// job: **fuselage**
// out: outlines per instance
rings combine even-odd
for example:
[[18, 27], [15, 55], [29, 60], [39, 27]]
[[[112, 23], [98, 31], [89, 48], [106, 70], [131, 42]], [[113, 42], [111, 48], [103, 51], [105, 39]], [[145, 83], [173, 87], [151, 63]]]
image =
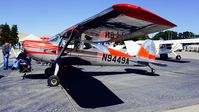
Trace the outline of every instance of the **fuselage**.
[[[104, 46], [103, 51], [101, 51], [98, 49], [104, 45], [99, 45], [97, 44], [88, 49], [84, 49], [68, 48], [64, 51], [63, 50], [63, 54], [61, 57], [59, 61], [60, 62], [63, 64], [72, 65], [91, 65], [110, 66], [141, 66], [139, 65], [145, 66], [145, 62], [141, 63], [137, 62], [141, 59], [138, 57], [132, 56], [123, 52], [118, 51], [111, 48], [108, 48]], [[28, 55], [34, 59], [38, 60], [52, 63], [55, 62], [55, 61], [62, 50], [64, 48], [58, 45], [55, 45], [49, 42], [45, 41], [40, 41], [26, 40], [28, 41], [24, 41], [23, 45], [26, 53]], [[70, 46], [72, 45], [67, 45]]]
[[60, 51], [60, 47], [52, 44], [48, 42], [44, 41], [38, 41], [30, 40], [26, 40], [25, 42], [24, 40], [23, 46], [25, 50], [25, 51], [27, 54], [28, 55], [33, 58], [37, 60], [48, 62], [51, 62], [56, 59]]

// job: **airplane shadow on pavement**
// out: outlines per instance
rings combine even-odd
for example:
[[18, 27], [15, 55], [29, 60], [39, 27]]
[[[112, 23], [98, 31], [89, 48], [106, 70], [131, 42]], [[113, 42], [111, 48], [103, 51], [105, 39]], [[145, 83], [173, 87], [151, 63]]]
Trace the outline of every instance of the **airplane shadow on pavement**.
[[[82, 71], [81, 68], [79, 68], [71, 66], [67, 71], [63, 70], [61, 70], [60, 74], [59, 72], [60, 82], [63, 87], [73, 99], [80, 107], [87, 108], [95, 108], [108, 106], [121, 104], [124, 103], [121, 99], [117, 96], [99, 80], [93, 77], [94, 76], [116, 75], [135, 73], [136, 74], [150, 76], [160, 76], [157, 74], [152, 74], [148, 72], [145, 70], [136, 69], [126, 68], [125, 71], [119, 72], [94, 72]], [[46, 79], [48, 78], [43, 75], [45, 74], [27, 74], [25, 78], [30, 79]]]
[[[60, 74], [60, 78], [61, 84], [63, 87], [69, 94], [73, 99], [80, 107], [87, 108], [95, 108], [114, 105], [125, 103], [119, 98], [110, 90], [100, 81], [93, 77], [94, 76], [107, 75], [111, 75], [133, 73], [137, 73], [145, 75], [149, 75], [153, 76], [144, 70], [132, 69], [125, 69], [125, 71], [123, 72], [85, 72], [78, 68], [74, 67], [70, 67], [70, 68], [66, 73], [62, 73]], [[158, 76], [156, 73], [154, 76]]]
[[70, 67], [70, 70], [66, 73], [60, 75], [60, 78], [61, 84], [63, 87], [73, 99], [80, 107], [87, 108], [95, 108], [108, 106], [120, 104], [125, 103], [119, 98], [110, 90], [100, 81], [94, 78], [91, 73], [87, 72], [84, 72], [79, 69], [74, 67]]
[[190, 63], [190, 61], [186, 61], [185, 59], [179, 60], [177, 60], [173, 58], [169, 58], [164, 60], [159, 58], [156, 59], [158, 60], [165, 61], [178, 63]]
[[161, 75], [154, 73], [153, 75], [152, 73], [145, 70], [137, 69], [127, 68], [124, 70], [128, 73], [133, 73], [141, 75], [150, 76], [159, 76]]
[[[25, 77], [25, 78], [30, 79], [47, 79], [47, 77], [43, 74], [27, 74]], [[22, 76], [23, 78], [23, 75]]]
[[0, 79], [5, 76], [0, 75]]
[[[127, 68], [123, 69], [126, 71], [116, 72], [91, 72], [93, 71], [89, 72], [91, 76], [100, 76], [113, 75], [117, 75], [128, 74], [132, 74], [133, 73], [138, 75], [151, 76], [159, 76], [161, 75], [154, 73], [156, 74], [152, 74], [152, 73], [145, 70], [137, 69]], [[87, 71], [86, 73], [88, 73]]]

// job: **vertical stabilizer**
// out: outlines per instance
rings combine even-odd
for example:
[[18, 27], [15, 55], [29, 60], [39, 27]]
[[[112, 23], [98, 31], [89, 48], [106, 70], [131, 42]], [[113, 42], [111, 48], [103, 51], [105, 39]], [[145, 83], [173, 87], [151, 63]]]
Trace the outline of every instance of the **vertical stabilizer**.
[[141, 46], [139, 45], [135, 42], [131, 40], [127, 41], [124, 41], [127, 51], [128, 54], [132, 56], [133, 56], [137, 55], [139, 51]]
[[148, 52], [148, 58], [151, 59], [155, 60], [156, 56], [155, 57], [156, 53], [156, 50], [154, 41], [148, 39], [146, 40], [145, 41], [143, 45], [144, 49]]
[[147, 52], [152, 55], [156, 55], [156, 51], [155, 44], [152, 40], [145, 40], [144, 44], [143, 45]]
[[155, 60], [156, 57], [155, 56], [156, 53], [155, 46], [154, 42], [151, 40], [146, 40], [143, 45], [140, 45], [135, 42], [131, 40], [129, 41], [124, 41], [125, 44], [127, 49], [128, 54], [132, 56], [136, 56], [149, 59]]

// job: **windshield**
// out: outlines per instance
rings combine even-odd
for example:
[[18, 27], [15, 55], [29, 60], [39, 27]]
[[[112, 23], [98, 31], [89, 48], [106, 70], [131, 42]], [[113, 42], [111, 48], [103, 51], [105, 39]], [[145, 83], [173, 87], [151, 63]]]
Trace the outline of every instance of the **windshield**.
[[59, 34], [56, 35], [47, 40], [49, 42], [54, 45], [59, 45], [59, 44], [61, 40], [61, 35]]
[[68, 37], [67, 32], [64, 31], [54, 36], [47, 40], [49, 42], [54, 45], [58, 46], [62, 46], [62, 48], [65, 44], [66, 40], [68, 40], [69, 35]]

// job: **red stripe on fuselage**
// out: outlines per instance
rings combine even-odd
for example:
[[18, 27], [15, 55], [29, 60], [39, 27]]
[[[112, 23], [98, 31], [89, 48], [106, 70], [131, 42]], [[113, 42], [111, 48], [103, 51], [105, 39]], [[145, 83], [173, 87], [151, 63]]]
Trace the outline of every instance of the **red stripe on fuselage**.
[[56, 46], [48, 42], [38, 41], [30, 40], [26, 40], [26, 42], [25, 40], [23, 44], [24, 48], [37, 48], [41, 49], [54, 50], [59, 50], [60, 47], [58, 46]]
[[58, 54], [47, 52], [40, 52], [28, 50], [24, 51], [28, 54], [34, 54], [32, 55], [37, 54], [39, 54], [46, 55], [44, 54], [49, 55], [58, 55]]
[[149, 54], [148, 58], [154, 60], [156, 59], [156, 56], [152, 54]]

